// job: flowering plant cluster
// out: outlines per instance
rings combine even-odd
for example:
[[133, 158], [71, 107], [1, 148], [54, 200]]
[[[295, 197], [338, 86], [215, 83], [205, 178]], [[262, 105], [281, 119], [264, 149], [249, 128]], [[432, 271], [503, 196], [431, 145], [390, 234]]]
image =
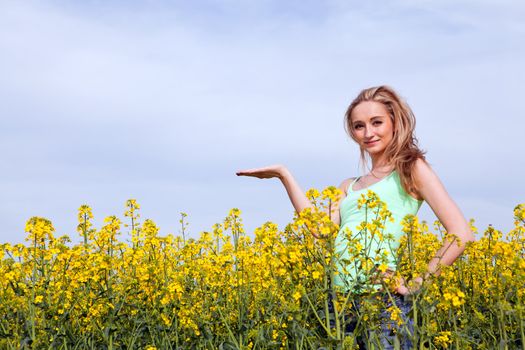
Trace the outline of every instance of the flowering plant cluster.
[[[52, 223], [45, 218], [33, 217], [26, 224], [27, 244], [1, 244], [0, 277], [0, 349], [316, 349], [320, 347], [336, 349], [357, 349], [359, 338], [373, 348], [379, 315], [386, 306], [378, 294], [391, 295], [392, 286], [401, 278], [409, 282], [424, 273], [427, 265], [441, 244], [440, 239], [455, 239], [437, 224], [438, 235], [431, 233], [426, 223], [419, 223], [416, 217], [406, 217], [403, 223], [405, 233], [397, 251], [388, 251], [390, 236], [382, 234], [383, 225], [391, 216], [385, 204], [371, 191], [359, 203], [371, 211], [370, 220], [361, 224], [354, 233], [346, 232], [348, 245], [344, 259], [335, 244], [339, 229], [326, 214], [341, 193], [336, 188], [330, 187], [322, 191], [310, 190], [307, 194], [315, 206], [295, 216], [294, 221], [281, 230], [273, 223], [267, 222], [250, 234], [245, 233], [238, 209], [232, 209], [224, 221], [196, 238], [187, 237], [186, 213], [180, 216], [181, 234], [161, 237], [154, 221], [140, 219], [140, 207], [134, 199], [126, 202], [125, 222], [115, 216], [106, 217], [102, 228], [96, 230], [92, 224], [93, 216], [90, 207], [82, 205], [78, 212], [80, 241], [73, 244], [68, 236], [56, 237]], [[514, 210], [515, 226], [506, 236], [490, 226], [452, 266], [443, 266], [440, 275], [427, 278], [420, 289], [411, 296], [413, 329], [408, 333], [417, 348], [434, 349], [454, 348], [465, 349], [519, 348], [525, 346], [525, 204], [520, 204]], [[360, 307], [355, 309], [355, 294], [333, 283], [342, 272], [341, 267], [358, 271], [364, 278], [359, 287]], [[394, 304], [387, 309], [392, 320], [400, 327], [407, 323]], [[370, 259], [368, 245], [356, 233], [370, 238], [383, 250]], [[386, 259], [390, 253], [397, 257], [397, 272], [386, 277]], [[379, 292], [373, 282], [379, 279], [382, 286]], [[349, 333], [348, 322], [353, 322], [355, 326]]]

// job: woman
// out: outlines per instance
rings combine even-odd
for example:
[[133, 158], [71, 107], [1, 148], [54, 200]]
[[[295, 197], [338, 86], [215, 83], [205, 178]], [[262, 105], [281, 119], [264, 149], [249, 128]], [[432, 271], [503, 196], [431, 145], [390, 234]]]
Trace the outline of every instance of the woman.
[[[365, 175], [355, 178], [344, 179], [339, 187], [343, 195], [330, 214], [332, 221], [341, 225], [337, 241], [340, 246], [345, 245], [343, 231], [347, 228], [354, 230], [364, 218], [363, 208], [358, 208], [357, 202], [362, 191], [370, 189], [377, 193], [393, 214], [394, 222], [385, 224], [385, 230], [393, 234], [397, 242], [402, 234], [400, 222], [408, 214], [416, 215], [423, 200], [427, 202], [447, 231], [457, 236], [459, 242], [446, 241], [429, 263], [427, 273], [423, 276], [416, 278], [409, 287], [404, 281], [399, 281], [393, 292], [398, 295], [405, 296], [413, 292], [427, 276], [439, 273], [439, 264], [451, 265], [465, 249], [465, 243], [474, 239], [468, 224], [461, 212], [449, 195], [437, 176], [425, 160], [423, 153], [418, 147], [414, 136], [415, 118], [409, 106], [389, 86], [380, 86], [363, 90], [350, 105], [345, 115], [345, 126], [347, 131], [360, 148], [362, 162], [370, 158], [371, 168]], [[251, 176], [262, 178], [279, 178], [285, 187], [295, 210], [299, 212], [312, 205], [291, 174], [283, 165], [274, 165], [266, 167], [239, 171], [236, 175]], [[348, 286], [348, 280], [343, 276], [336, 284]]]

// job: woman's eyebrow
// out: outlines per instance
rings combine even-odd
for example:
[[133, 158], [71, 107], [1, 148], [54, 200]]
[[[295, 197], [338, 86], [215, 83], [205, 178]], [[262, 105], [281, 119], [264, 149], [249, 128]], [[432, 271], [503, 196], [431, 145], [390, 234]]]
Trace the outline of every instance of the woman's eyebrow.
[[[386, 116], [382, 115], [375, 115], [377, 116], [373, 116], [369, 119], [372, 121], [376, 120], [377, 119], [382, 119], [387, 118]], [[355, 125], [359, 123], [364, 123], [366, 122], [361, 120], [357, 120], [355, 121], [351, 121], [352, 125]]]

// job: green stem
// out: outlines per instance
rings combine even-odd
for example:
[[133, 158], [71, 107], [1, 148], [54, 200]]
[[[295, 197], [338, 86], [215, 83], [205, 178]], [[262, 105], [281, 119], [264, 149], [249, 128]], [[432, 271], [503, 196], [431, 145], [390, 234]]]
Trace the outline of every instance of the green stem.
[[[314, 305], [313, 304], [307, 294], [305, 294], [305, 296], [315, 316], [319, 322], [320, 324], [330, 337], [331, 335], [331, 331], [328, 322], [328, 325], [325, 325], [315, 309]], [[325, 315], [327, 315], [326, 317], [328, 320], [328, 314]], [[326, 312], [328, 311], [326, 308]], [[327, 305], [327, 300], [326, 303]]]
[[521, 349], [524, 350], [525, 350], [525, 332], [523, 329], [523, 310], [520, 304], [519, 313], [520, 325], [521, 343]]
[[217, 308], [218, 311], [222, 321], [226, 327], [231, 340], [233, 341], [237, 349], [241, 350], [241, 348], [236, 338], [224, 317], [220, 309], [221, 308]]

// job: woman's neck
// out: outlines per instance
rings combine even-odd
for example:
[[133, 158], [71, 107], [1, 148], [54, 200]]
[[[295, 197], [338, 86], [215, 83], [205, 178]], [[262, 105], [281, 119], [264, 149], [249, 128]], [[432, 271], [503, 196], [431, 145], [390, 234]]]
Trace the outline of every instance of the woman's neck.
[[369, 157], [371, 158], [372, 166], [372, 170], [376, 170], [381, 171], [381, 169], [383, 169], [392, 168], [392, 164], [386, 161], [385, 157], [381, 154], [382, 155], [373, 156]]
[[390, 163], [386, 161], [382, 155], [381, 155], [373, 157], [371, 155], [372, 167], [370, 171], [370, 174], [376, 177], [382, 177], [387, 174], [391, 172], [393, 169], [393, 164]]

